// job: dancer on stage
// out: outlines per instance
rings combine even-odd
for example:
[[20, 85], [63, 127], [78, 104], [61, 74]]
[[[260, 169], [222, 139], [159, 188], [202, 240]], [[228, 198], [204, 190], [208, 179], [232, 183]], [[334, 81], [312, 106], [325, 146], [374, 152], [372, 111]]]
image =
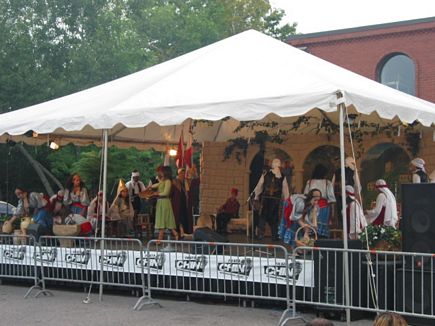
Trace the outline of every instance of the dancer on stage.
[[69, 207], [70, 213], [75, 214], [82, 215], [83, 217], [87, 216], [87, 208], [90, 203], [87, 190], [84, 183], [81, 179], [80, 175], [76, 173], [71, 176], [67, 181], [65, 189], [64, 198], [64, 204]]
[[[103, 192], [99, 191], [97, 195], [91, 202], [88, 208], [87, 217], [88, 221], [91, 223], [94, 230], [99, 229], [101, 228], [102, 218], [102, 213], [103, 205], [102, 207], [103, 196]], [[108, 216], [109, 210], [109, 206], [107, 200], [106, 202], [106, 206], [105, 213], [106, 211], [106, 216]]]
[[359, 235], [362, 231], [367, 225], [367, 222], [362, 208], [360, 203], [356, 198], [355, 191], [352, 186], [346, 186], [346, 200], [347, 208], [346, 206], [347, 225], [348, 229], [349, 239], [359, 239]]
[[193, 226], [192, 217], [192, 209], [191, 202], [189, 199], [189, 193], [187, 189], [187, 182], [185, 178], [185, 172], [186, 172], [184, 168], [179, 168], [177, 178], [174, 179], [172, 183], [172, 195], [171, 201], [174, 215], [177, 226], [180, 234], [180, 238], [183, 239], [185, 233], [190, 234], [192, 233]]
[[[318, 210], [318, 203], [321, 198], [321, 192], [317, 189], [311, 189], [307, 195], [296, 194], [291, 196], [285, 201], [283, 209], [283, 216], [279, 228], [279, 236], [283, 241], [284, 243], [288, 244], [293, 248], [295, 248], [295, 234], [298, 229], [309, 225], [316, 229], [317, 228]], [[309, 238], [309, 229], [304, 229], [304, 238]]]
[[398, 221], [397, 206], [395, 197], [388, 187], [384, 179], [380, 179], [376, 181], [375, 186], [379, 193], [376, 200], [376, 204], [375, 208], [366, 212], [367, 216], [367, 221], [369, 224], [391, 226], [395, 228]]
[[170, 198], [172, 183], [172, 174], [170, 166], [165, 166], [158, 170], [158, 178], [159, 182], [151, 186], [152, 189], [156, 189], [155, 195], [158, 196], [156, 207], [156, 214], [155, 229], [159, 230], [158, 240], [163, 240], [165, 230], [170, 229], [172, 233], [176, 240], [180, 240], [178, 234], [176, 230], [176, 226], [175, 219], [171, 203]]
[[332, 204], [336, 202], [333, 186], [332, 182], [326, 179], [327, 173], [327, 168], [321, 164], [316, 165], [312, 174], [312, 178], [308, 180], [303, 194], [308, 194], [310, 190], [314, 189], [318, 189], [321, 193], [322, 198], [318, 202], [319, 209], [318, 232], [318, 237], [323, 238], [329, 238], [329, 222], [332, 211]]
[[11, 224], [18, 218], [31, 216], [34, 222], [41, 225], [44, 229], [42, 234], [46, 234], [51, 233], [53, 224], [53, 220], [51, 215], [47, 208], [49, 206], [47, 200], [45, 200], [42, 194], [35, 192], [29, 192], [21, 187], [16, 187], [15, 194], [18, 199], [18, 203], [15, 214], [10, 220]]
[[412, 174], [412, 183], [428, 183], [429, 179], [425, 169], [425, 162], [423, 159], [419, 158], [414, 158], [410, 163], [410, 170]]
[[270, 170], [265, 172], [260, 178], [259, 182], [254, 190], [255, 194], [255, 200], [258, 201], [261, 195], [262, 198], [260, 218], [258, 227], [259, 231], [258, 238], [261, 240], [264, 236], [264, 232], [265, 224], [268, 223], [271, 229], [272, 237], [273, 241], [279, 241], [277, 230], [278, 232], [279, 209], [282, 198], [286, 200], [289, 196], [288, 184], [285, 177], [282, 174], [280, 169], [281, 165], [281, 161], [277, 158], [272, 161], [272, 165]]
[[237, 199], [238, 192], [238, 188], [232, 188], [230, 196], [224, 204], [218, 209], [216, 218], [217, 228], [217, 232], [221, 234], [227, 234], [227, 225], [231, 218], [234, 218], [239, 216], [240, 205]]
[[140, 176], [140, 174], [138, 170], [133, 170], [131, 176], [131, 180], [126, 183], [126, 187], [128, 188], [129, 196], [132, 203], [135, 214], [136, 216], [141, 210], [141, 200], [139, 196], [139, 193], [144, 191], [146, 187], [145, 186], [143, 182], [139, 180]]
[[126, 236], [133, 231], [133, 224], [134, 210], [129, 194], [128, 189], [124, 181], [120, 179], [117, 191], [117, 195], [109, 209], [109, 213], [110, 219], [118, 221], [118, 230], [119, 236]]

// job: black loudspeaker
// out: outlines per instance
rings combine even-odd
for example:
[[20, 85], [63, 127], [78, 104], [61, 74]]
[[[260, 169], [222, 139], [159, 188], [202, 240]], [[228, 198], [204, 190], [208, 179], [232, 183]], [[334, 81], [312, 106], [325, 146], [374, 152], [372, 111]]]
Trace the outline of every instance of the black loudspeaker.
[[49, 235], [52, 233], [48, 229], [40, 224], [34, 223], [36, 224], [30, 224], [27, 229], [27, 235], [32, 236], [34, 237], [36, 241], [39, 241], [39, 237], [45, 235]]
[[[318, 249], [313, 252], [315, 288], [314, 290], [315, 300], [320, 303], [341, 304], [345, 304], [345, 290], [343, 286], [344, 282], [343, 251], [330, 251]], [[360, 281], [365, 279], [365, 268], [363, 262], [363, 255], [359, 253], [351, 253], [349, 256], [349, 269], [350, 291], [351, 303], [356, 306], [360, 306], [367, 300], [366, 295], [359, 285]], [[320, 239], [315, 242], [315, 247], [324, 248], [344, 248], [343, 240], [324, 239]], [[317, 306], [316, 309], [318, 314], [323, 314], [330, 318], [341, 315], [345, 312], [334, 308]], [[358, 240], [348, 240], [348, 249], [362, 249], [362, 243]], [[353, 320], [362, 318], [363, 314], [353, 310], [351, 316]], [[359, 296], [364, 294], [364, 299]]]
[[[431, 315], [435, 310], [435, 300], [433, 294], [435, 290], [435, 274], [429, 271], [406, 269], [398, 269], [396, 276], [396, 311], [399, 313], [404, 312]], [[410, 317], [404, 316], [411, 325], [433, 325], [435, 320], [431, 319]]]
[[403, 250], [409, 252], [435, 253], [435, 184], [428, 183], [424, 184], [402, 184], [402, 218], [401, 225], [403, 246]]
[[[193, 237], [194, 241], [203, 242], [215, 243], [216, 242], [224, 243], [229, 242], [227, 238], [215, 232], [211, 229], [207, 227], [199, 228], [194, 231]], [[199, 244], [192, 248], [192, 254], [209, 254], [217, 252], [218, 254], [223, 252], [222, 246], [218, 246], [210, 244]]]

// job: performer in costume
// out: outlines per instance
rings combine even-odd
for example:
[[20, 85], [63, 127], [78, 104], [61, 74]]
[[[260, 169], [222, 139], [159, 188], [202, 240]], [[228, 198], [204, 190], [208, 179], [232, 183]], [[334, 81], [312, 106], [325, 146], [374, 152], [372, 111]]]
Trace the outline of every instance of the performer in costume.
[[425, 162], [423, 159], [419, 158], [414, 158], [410, 163], [410, 170], [412, 174], [412, 183], [428, 183], [429, 179], [425, 169]]
[[64, 205], [68, 206], [72, 214], [82, 215], [83, 217], [87, 216], [87, 208], [89, 205], [89, 199], [87, 190], [84, 183], [81, 179], [80, 175], [74, 173], [67, 181], [65, 189], [64, 200]]
[[379, 193], [376, 200], [376, 205], [374, 209], [366, 211], [367, 215], [366, 219], [369, 224], [391, 226], [395, 228], [398, 221], [397, 206], [395, 197], [388, 187], [384, 179], [380, 179], [376, 181], [375, 186]]
[[200, 190], [200, 178], [197, 171], [196, 165], [192, 163], [192, 166], [188, 170], [186, 174], [186, 189], [188, 193], [188, 208], [192, 213], [190, 214], [199, 214]]
[[129, 197], [128, 189], [122, 179], [120, 179], [117, 191], [117, 195], [111, 206], [110, 206], [108, 215], [114, 220], [119, 220], [118, 224], [118, 228], [119, 236], [127, 236], [133, 229], [132, 223], [134, 215], [134, 211], [132, 203]]
[[183, 238], [185, 233], [191, 234], [193, 226], [192, 219], [192, 212], [191, 205], [189, 205], [189, 193], [187, 189], [187, 182], [185, 178], [185, 168], [179, 168], [177, 178], [174, 179], [172, 183], [172, 190], [171, 201], [174, 215], [176, 223], [178, 227], [180, 233], [180, 237]]
[[144, 191], [146, 187], [145, 186], [142, 181], [139, 180], [140, 176], [140, 174], [138, 170], [133, 170], [131, 176], [131, 180], [126, 183], [127, 189], [128, 187], [129, 196], [133, 206], [136, 216], [141, 210], [141, 200], [139, 196], [139, 193]]
[[49, 198], [49, 211], [52, 215], [54, 224], [62, 224], [63, 215], [64, 216], [68, 214], [68, 209], [64, 204], [63, 199], [64, 201], [64, 190], [59, 190], [58, 193]]
[[43, 195], [39, 193], [35, 192], [29, 192], [24, 189], [20, 187], [16, 187], [15, 194], [18, 199], [18, 203], [15, 214], [10, 220], [11, 224], [18, 218], [24, 217], [31, 216], [34, 222], [41, 225], [44, 229], [43, 234], [47, 234], [51, 233], [53, 222], [52, 217], [48, 209], [48, 201], [44, 199]]
[[270, 170], [263, 173], [254, 191], [255, 193], [255, 200], [258, 201], [260, 196], [262, 197], [260, 218], [258, 227], [259, 231], [258, 238], [261, 239], [264, 237], [264, 228], [266, 223], [268, 223], [271, 229], [273, 242], [279, 240], [277, 232], [280, 204], [282, 198], [287, 199], [289, 196], [288, 184], [285, 177], [282, 174], [280, 169], [281, 165], [281, 161], [278, 159], [274, 159]]
[[[152, 228], [151, 233], [152, 234], [154, 234], [155, 225], [156, 217], [156, 213], [157, 197], [151, 197], [147, 202], [150, 208], [150, 220]], [[151, 189], [153, 185], [157, 185], [159, 182], [159, 175], [161, 175], [163, 170], [164, 165], [159, 165], [156, 169], [156, 174], [155, 176], [150, 178], [148, 185], [146, 189]]]
[[318, 202], [319, 211], [318, 222], [318, 237], [323, 238], [329, 238], [329, 221], [332, 214], [332, 204], [336, 202], [333, 185], [332, 182], [326, 179], [327, 174], [327, 170], [325, 166], [321, 164], [316, 165], [312, 174], [312, 178], [308, 180], [303, 194], [308, 194], [310, 190], [315, 189], [320, 190], [322, 198]]
[[367, 226], [367, 222], [361, 205], [355, 196], [355, 192], [353, 187], [348, 185], [346, 188], [346, 201], [347, 205], [346, 209], [347, 223], [349, 239], [358, 239], [361, 232]]
[[[321, 192], [317, 189], [311, 189], [307, 195], [296, 194], [291, 196], [284, 202], [283, 209], [283, 216], [279, 228], [279, 236], [283, 241], [284, 243], [289, 244], [293, 249], [295, 246], [295, 234], [298, 229], [307, 225], [310, 225], [317, 229], [318, 211], [318, 203], [321, 198]], [[304, 229], [304, 236], [306, 239], [309, 235], [309, 229]]]
[[176, 226], [175, 219], [171, 203], [170, 198], [172, 183], [172, 174], [170, 166], [163, 166], [159, 171], [159, 183], [155, 184], [151, 186], [152, 189], [156, 189], [155, 195], [158, 196], [156, 207], [156, 214], [155, 229], [159, 229], [159, 234], [158, 239], [163, 240], [165, 230], [169, 228], [177, 241], [179, 239], [178, 234], [176, 230]]
[[[88, 221], [90, 221], [94, 230], [98, 228], [99, 229], [101, 228], [102, 214], [102, 210], [103, 192], [99, 191], [97, 195], [91, 202], [88, 208], [87, 217]], [[109, 210], [109, 206], [107, 200], [106, 202], [106, 216], [108, 216]]]
[[217, 225], [217, 232], [221, 234], [227, 234], [227, 225], [231, 218], [235, 218], [239, 216], [240, 203], [237, 201], [238, 189], [236, 188], [232, 188], [230, 197], [226, 201], [220, 208], [218, 208], [216, 219]]

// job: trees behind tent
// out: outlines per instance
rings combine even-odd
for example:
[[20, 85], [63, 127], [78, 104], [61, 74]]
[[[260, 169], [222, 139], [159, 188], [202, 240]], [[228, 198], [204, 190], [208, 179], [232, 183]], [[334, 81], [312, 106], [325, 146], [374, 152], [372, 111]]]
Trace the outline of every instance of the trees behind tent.
[[[254, 28], [282, 40], [294, 33], [296, 25], [282, 24], [283, 11], [274, 9], [265, 0], [126, 0], [122, 1], [114, 0], [97, 1], [81, 0], [14, 1], [0, 0], [0, 97], [0, 114], [69, 94], [115, 79], [186, 53], [248, 29]], [[63, 182], [66, 175], [74, 171], [81, 171], [88, 183], [95, 184], [99, 169], [99, 150], [94, 148], [82, 149], [66, 147], [55, 153], [49, 151], [47, 147], [27, 148], [33, 156], [54, 173]], [[12, 197], [11, 189], [18, 183], [23, 183], [32, 190], [42, 191], [40, 182], [23, 157], [12, 148], [2, 144], [0, 148], [0, 200]], [[126, 171], [135, 168], [141, 169], [142, 163], [155, 164], [160, 155], [152, 152], [145, 154], [132, 150], [110, 149], [109, 177], [126, 176]], [[10, 195], [6, 196], [6, 187]]]

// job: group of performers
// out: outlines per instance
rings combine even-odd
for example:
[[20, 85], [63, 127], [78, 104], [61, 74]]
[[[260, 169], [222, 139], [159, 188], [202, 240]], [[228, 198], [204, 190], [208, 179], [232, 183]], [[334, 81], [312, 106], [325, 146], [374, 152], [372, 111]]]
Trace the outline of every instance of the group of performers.
[[[290, 195], [287, 181], [280, 168], [281, 164], [280, 159], [274, 159], [269, 169], [264, 171], [254, 191], [255, 195], [254, 210], [258, 210], [259, 219], [257, 227], [257, 238], [262, 239], [264, 235], [264, 228], [266, 223], [270, 225], [273, 241], [281, 240], [292, 247], [295, 247], [295, 235], [298, 229], [303, 228], [301, 234], [305, 239], [309, 238], [312, 229], [316, 230], [318, 238], [330, 238], [329, 228], [336, 209], [338, 220], [341, 220], [341, 169], [336, 170], [332, 181], [327, 179], [328, 170], [321, 164], [316, 165], [313, 171], [311, 179], [307, 181], [303, 193]], [[378, 192], [376, 203], [371, 209], [364, 211], [361, 202], [361, 187], [356, 170], [355, 160], [349, 156], [345, 161], [345, 169], [346, 209], [348, 237], [352, 239], [358, 239], [359, 235], [368, 224], [390, 226], [396, 228], [399, 222], [396, 199], [384, 179], [380, 179], [375, 182], [375, 187]], [[410, 164], [413, 183], [423, 183], [431, 180], [426, 173], [424, 160], [416, 157]], [[278, 223], [281, 216], [279, 227]]]
[[[273, 241], [281, 241], [294, 247], [296, 230], [303, 228], [301, 234], [307, 239], [310, 235], [310, 229], [314, 229], [319, 238], [329, 238], [332, 216], [337, 216], [341, 221], [341, 170], [335, 171], [332, 181], [327, 179], [328, 170], [321, 163], [315, 166], [311, 178], [307, 181], [302, 194], [290, 194], [290, 183], [286, 169], [282, 169], [280, 159], [274, 159], [270, 166], [266, 166], [253, 192], [254, 198], [253, 206], [259, 217], [256, 236], [260, 240], [264, 238], [266, 223], [270, 226]], [[170, 166], [158, 166], [157, 176], [151, 180], [147, 186], [140, 180], [140, 173], [136, 170], [132, 171], [131, 180], [126, 183], [120, 180], [115, 198], [110, 206], [106, 201], [105, 213], [107, 222], [117, 222], [117, 236], [127, 236], [133, 233], [136, 225], [136, 219], [142, 208], [143, 198], [147, 198], [148, 203], [152, 208], [151, 213], [155, 228], [158, 232], [158, 239], [163, 239], [165, 230], [170, 230], [175, 239], [182, 239], [185, 233], [193, 233], [193, 213], [194, 198], [198, 196], [200, 182], [194, 166], [187, 171], [183, 168], [178, 170], [176, 178], [172, 179], [172, 172]], [[22, 217], [32, 217], [33, 222], [40, 225], [42, 234], [51, 234], [54, 224], [81, 224], [82, 235], [89, 235], [101, 228], [103, 209], [103, 192], [98, 192], [96, 197], [90, 200], [87, 189], [79, 174], [73, 174], [66, 183], [65, 188], [50, 198], [37, 192], [30, 192], [21, 187], [16, 187], [15, 192], [18, 199], [18, 206], [9, 224]], [[355, 240], [368, 224], [397, 227], [398, 219], [397, 205], [395, 197], [384, 180], [380, 179], [374, 184], [379, 193], [374, 206], [365, 212], [362, 207], [360, 193], [361, 189], [354, 159], [349, 157], [345, 159], [346, 209], [348, 237]], [[230, 197], [217, 211], [217, 231], [225, 234], [229, 220], [238, 216], [240, 205], [237, 199], [238, 189], [232, 187]], [[411, 161], [410, 170], [414, 184], [428, 182], [432, 179], [425, 171], [423, 159], [417, 158]]]
[[[179, 169], [177, 177], [173, 180], [171, 167], [167, 166], [158, 166], [157, 171], [157, 176], [151, 179], [147, 186], [141, 181], [139, 171], [133, 170], [131, 180], [126, 183], [120, 179], [116, 195], [110, 206], [107, 201], [105, 209], [107, 225], [116, 224], [116, 236], [122, 237], [134, 234], [137, 216], [141, 213], [143, 200], [145, 197], [151, 209], [151, 213], [154, 229], [158, 231], [158, 238], [163, 239], [165, 230], [170, 230], [175, 239], [182, 238], [185, 233], [191, 233], [193, 229], [193, 221], [192, 214], [195, 196], [197, 196], [199, 184], [195, 166], [191, 167], [187, 174], [185, 169]], [[39, 235], [48, 235], [52, 234], [54, 224], [79, 224], [81, 228], [81, 235], [90, 235], [101, 230], [103, 211], [103, 192], [99, 191], [96, 197], [90, 200], [87, 189], [79, 174], [74, 174], [67, 180], [65, 189], [60, 190], [50, 198], [41, 193], [28, 191], [22, 187], [16, 187], [15, 191], [18, 201], [17, 209], [12, 217], [6, 223], [11, 226], [21, 218], [30, 217], [33, 223], [39, 224]]]

